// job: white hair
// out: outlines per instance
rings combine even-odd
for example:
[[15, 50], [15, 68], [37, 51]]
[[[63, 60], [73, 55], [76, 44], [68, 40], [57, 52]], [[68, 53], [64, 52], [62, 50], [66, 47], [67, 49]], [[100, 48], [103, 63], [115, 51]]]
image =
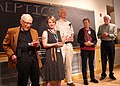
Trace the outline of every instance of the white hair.
[[109, 15], [105, 15], [103, 18], [107, 17], [108, 18], [111, 20], [111, 17]]
[[29, 14], [22, 14], [21, 19], [22, 20], [25, 18], [31, 18], [33, 20], [32, 16]]

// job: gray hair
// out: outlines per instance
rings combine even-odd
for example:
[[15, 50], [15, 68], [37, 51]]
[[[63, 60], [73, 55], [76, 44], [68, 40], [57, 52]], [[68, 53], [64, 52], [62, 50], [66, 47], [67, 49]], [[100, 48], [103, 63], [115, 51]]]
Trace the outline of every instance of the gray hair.
[[111, 17], [109, 15], [105, 15], [103, 18], [107, 17], [108, 18], [111, 20]]
[[21, 19], [22, 20], [28, 17], [29, 18], [31, 18], [33, 20], [32, 16], [29, 14], [22, 14]]

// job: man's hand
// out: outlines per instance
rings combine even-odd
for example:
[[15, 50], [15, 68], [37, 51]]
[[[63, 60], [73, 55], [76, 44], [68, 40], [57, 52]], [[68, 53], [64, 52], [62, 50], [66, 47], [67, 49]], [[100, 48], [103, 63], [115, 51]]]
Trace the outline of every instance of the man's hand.
[[89, 41], [84, 43], [86, 46], [92, 46], [93, 44], [93, 43]]
[[40, 44], [39, 40], [34, 41], [32, 42], [32, 46], [37, 47], [41, 46], [40, 45]]
[[73, 36], [71, 35], [70, 37], [66, 36], [62, 36], [62, 41], [65, 42], [73, 42], [74, 40]]
[[103, 38], [106, 38], [108, 35], [107, 31], [106, 33], [105, 31], [102, 35]]
[[11, 57], [13, 62], [16, 63], [17, 63], [17, 56], [16, 55], [12, 55]]

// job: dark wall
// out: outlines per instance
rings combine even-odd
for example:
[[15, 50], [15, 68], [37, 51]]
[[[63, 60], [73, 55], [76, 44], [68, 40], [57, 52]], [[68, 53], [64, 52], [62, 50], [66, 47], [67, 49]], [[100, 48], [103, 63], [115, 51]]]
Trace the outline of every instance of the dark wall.
[[82, 28], [82, 20], [84, 17], [88, 17], [91, 21], [91, 26], [94, 30], [95, 29], [94, 12], [92, 11], [88, 11], [72, 7], [63, 6], [57, 5], [57, 6], [47, 4], [42, 4], [23, 2], [11, 0], [0, 0], [0, 52], [3, 52], [3, 50], [1, 46], [3, 40], [5, 36], [7, 29], [11, 27], [15, 27], [19, 25], [20, 16], [24, 13], [29, 13], [33, 16], [34, 20], [33, 25], [32, 27], [36, 29], [37, 29], [37, 30], [39, 34], [40, 37], [41, 35], [43, 30], [46, 29], [46, 21], [45, 23], [47, 16], [51, 16], [52, 15], [56, 17], [57, 20], [58, 18], [58, 9], [62, 7], [65, 7], [67, 10], [67, 19], [72, 22], [73, 28], [74, 26], [75, 36], [75, 40], [73, 44], [75, 48], [76, 47], [79, 45], [76, 40], [79, 29]]

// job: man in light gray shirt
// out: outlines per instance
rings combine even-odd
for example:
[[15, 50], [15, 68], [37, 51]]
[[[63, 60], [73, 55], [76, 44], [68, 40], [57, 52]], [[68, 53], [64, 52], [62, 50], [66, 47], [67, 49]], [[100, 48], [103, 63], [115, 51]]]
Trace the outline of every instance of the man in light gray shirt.
[[104, 24], [100, 25], [99, 27], [98, 34], [97, 35], [100, 40], [101, 38], [101, 53], [102, 67], [102, 72], [100, 80], [101, 80], [105, 79], [107, 75], [106, 74], [106, 70], [107, 58], [109, 62], [109, 76], [112, 80], [116, 80], [115, 76], [114, 78], [113, 68], [114, 70], [114, 65], [115, 51], [115, 45], [114, 41], [117, 35], [117, 29], [115, 24], [110, 23], [111, 17], [109, 15], [105, 15], [103, 18], [104, 20]]

